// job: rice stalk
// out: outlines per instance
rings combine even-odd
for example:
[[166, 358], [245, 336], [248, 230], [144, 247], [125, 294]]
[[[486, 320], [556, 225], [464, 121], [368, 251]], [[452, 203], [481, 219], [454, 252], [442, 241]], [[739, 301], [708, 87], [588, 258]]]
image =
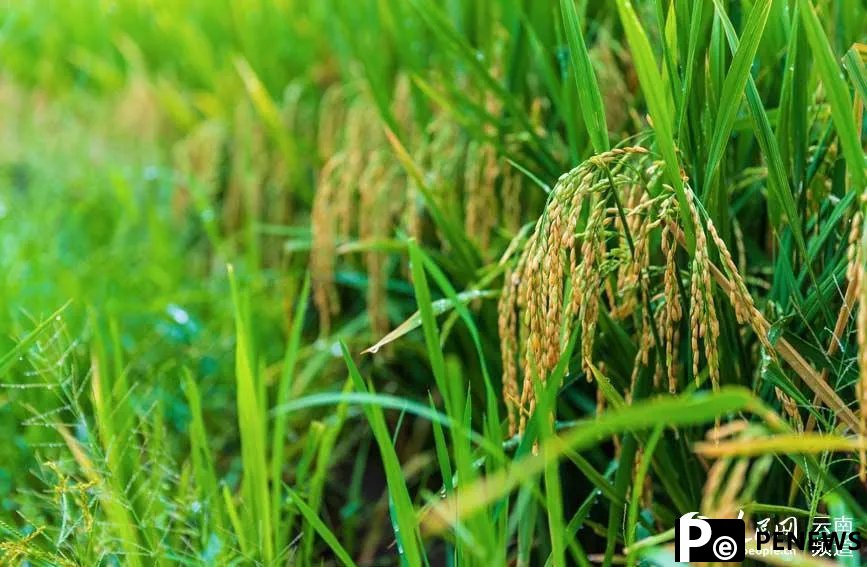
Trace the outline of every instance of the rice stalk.
[[[857, 290], [858, 303], [856, 320], [858, 353], [859, 379], [856, 384], [856, 397], [858, 404], [859, 431], [862, 436], [867, 432], [867, 308], [867, 286], [865, 284], [865, 248], [867, 241], [862, 226], [863, 222], [862, 213], [858, 212], [853, 217], [848, 243], [848, 266], [847, 275], [851, 286]], [[862, 447], [859, 453], [859, 477], [862, 482], [867, 482], [867, 451]]]

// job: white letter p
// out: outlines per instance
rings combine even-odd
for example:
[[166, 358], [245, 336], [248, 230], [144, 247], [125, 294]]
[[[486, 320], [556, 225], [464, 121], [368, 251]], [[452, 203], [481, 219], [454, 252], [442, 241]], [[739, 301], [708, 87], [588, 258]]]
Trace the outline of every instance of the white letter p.
[[[683, 562], [690, 562], [690, 548], [703, 546], [710, 541], [712, 534], [712, 529], [709, 523], [700, 518], [693, 518], [699, 513], [695, 512], [690, 512], [680, 517], [678, 521], [678, 545], [676, 561]], [[691, 540], [690, 529], [696, 526], [700, 531], [699, 538]]]

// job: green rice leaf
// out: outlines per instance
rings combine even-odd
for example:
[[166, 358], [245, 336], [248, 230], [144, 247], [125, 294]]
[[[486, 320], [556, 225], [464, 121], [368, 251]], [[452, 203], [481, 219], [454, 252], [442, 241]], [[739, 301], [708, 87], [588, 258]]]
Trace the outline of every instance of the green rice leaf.
[[673, 134], [669, 102], [672, 98], [661, 76], [648, 39], [631, 3], [627, 0], [617, 0], [617, 6], [630, 48], [641, 87], [647, 102], [656, 135], [656, 141], [665, 162], [666, 178], [674, 189], [678, 199], [680, 213], [688, 248], [692, 252], [695, 246], [695, 230], [687, 201]]
[[841, 70], [815, 9], [808, 0], [799, 0], [799, 7], [806, 36], [811, 47], [817, 69], [826, 93], [834, 125], [837, 131], [847, 164], [847, 168], [857, 194], [862, 194], [865, 188], [865, 160], [853, 114], [853, 102]]
[[577, 11], [574, 0], [560, 0], [560, 5], [567, 37], [570, 48], [570, 56], [581, 112], [595, 152], [601, 153], [606, 151], [610, 148], [604, 106], [598, 84], [581, 30]]

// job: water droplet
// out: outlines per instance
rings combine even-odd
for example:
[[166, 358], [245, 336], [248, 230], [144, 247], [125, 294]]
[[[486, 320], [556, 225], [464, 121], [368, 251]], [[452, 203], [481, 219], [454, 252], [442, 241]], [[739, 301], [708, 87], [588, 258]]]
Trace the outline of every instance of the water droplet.
[[190, 317], [188, 313], [182, 308], [174, 304], [170, 304], [167, 308], [168, 313], [177, 324], [181, 325], [185, 325], [190, 322]]

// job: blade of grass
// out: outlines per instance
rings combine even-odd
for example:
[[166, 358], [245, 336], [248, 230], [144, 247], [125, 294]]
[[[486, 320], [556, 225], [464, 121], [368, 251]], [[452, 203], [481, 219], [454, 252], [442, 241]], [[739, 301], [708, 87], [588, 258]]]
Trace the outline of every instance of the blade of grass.
[[[447, 415], [453, 416], [463, 415], [456, 409], [462, 406], [449, 384], [447, 377], [445, 362], [439, 340], [439, 333], [432, 305], [432, 301], [424, 270], [424, 264], [414, 240], [409, 240], [408, 245], [412, 278], [416, 296], [416, 301], [422, 322], [422, 328], [427, 352], [435, 381], [443, 397]], [[462, 304], [456, 302], [455, 307]]]
[[597, 81], [581, 31], [578, 14], [574, 0], [559, 0], [570, 51], [570, 58], [582, 115], [595, 152], [602, 153], [610, 149], [604, 105]]
[[539, 453], [544, 456], [528, 457], [515, 462], [507, 469], [489, 475], [473, 484], [459, 489], [455, 496], [438, 503], [423, 516], [424, 533], [432, 535], [440, 532], [463, 518], [470, 517], [491, 502], [509, 493], [516, 487], [539, 474], [551, 460], [560, 458], [568, 449], [577, 451], [597, 444], [601, 440], [618, 433], [641, 431], [663, 423], [669, 426], [694, 425], [711, 422], [722, 415], [758, 406], [754, 397], [745, 389], [738, 387], [724, 387], [714, 394], [703, 393], [653, 399], [604, 414], [593, 420], [582, 422], [571, 430], [546, 441], [547, 447]]
[[[443, 397], [446, 413], [455, 419], [463, 422], [465, 428], [469, 430], [472, 417], [472, 399], [468, 392], [459, 386], [463, 383], [457, 361], [450, 365], [446, 365], [441, 346], [441, 337], [431, 307], [432, 302], [426, 274], [425, 257], [414, 240], [410, 239], [407, 244], [410, 260], [412, 279], [419, 311], [421, 316], [426, 348], [437, 385]], [[466, 439], [451, 432], [456, 469], [460, 484], [470, 483], [478, 473], [473, 464], [474, 459]], [[451, 298], [457, 312], [461, 314], [472, 335], [475, 326], [465, 305], [457, 300], [454, 290], [435, 264], [431, 262], [427, 265]], [[489, 432], [497, 432], [501, 429], [498, 418], [495, 397], [488, 377], [485, 381]], [[479, 520], [469, 522], [467, 529], [469, 535], [477, 541], [492, 541], [494, 528], [490, 522]], [[484, 555], [491, 548], [474, 547], [474, 552]], [[483, 375], [487, 376], [487, 369], [482, 362]], [[477, 349], [481, 349], [480, 343], [475, 341]]]
[[519, 123], [528, 136], [532, 146], [538, 155], [539, 163], [548, 170], [549, 174], [554, 174], [557, 170], [556, 161], [548, 148], [531, 123], [523, 107], [515, 98], [490, 72], [483, 63], [484, 58], [479, 56], [479, 51], [473, 48], [466, 39], [454, 27], [442, 10], [439, 5], [430, 0], [411, 0], [411, 4], [415, 11], [434, 33], [434, 36], [439, 43], [457, 55], [480, 81], [496, 96], [501, 100], [510, 113]]
[[[549, 562], [555, 567], [563, 567], [565, 563], [565, 551], [566, 547], [563, 514], [562, 492], [558, 458], [547, 458], [545, 451], [550, 450], [551, 446], [544, 441], [554, 436], [553, 420], [544, 417], [536, 420], [540, 430], [541, 453], [540, 457], [546, 463], [542, 472], [542, 479], [544, 483], [544, 498], [545, 510], [547, 515], [549, 540], [551, 547]], [[538, 382], [535, 386], [536, 390], [545, 393], [538, 397], [536, 415], [543, 416], [556, 416], [556, 384], [552, 382], [544, 385]]]
[[865, 67], [865, 58], [867, 58], [867, 45], [856, 44], [846, 52], [843, 63], [848, 72], [855, 89], [863, 102], [867, 103], [867, 67]]
[[255, 108], [277, 145], [290, 170], [294, 170], [297, 152], [289, 132], [285, 126], [279, 108], [258, 76], [247, 60], [239, 56], [234, 59], [233, 63]]
[[[643, 454], [632, 484], [632, 490], [627, 515], [625, 538], [625, 546], [630, 549], [636, 541], [638, 520], [639, 516], [642, 491], [645, 479], [651, 466], [655, 449], [664, 430], [664, 425], [656, 425], [645, 444]], [[636, 563], [634, 556], [627, 556], [627, 567], [633, 567]]]
[[18, 361], [19, 357], [39, 338], [45, 330], [51, 327], [71, 303], [73, 301], [69, 300], [43, 321], [39, 324], [25, 336], [17, 342], [15, 346], [0, 359], [0, 375], [6, 375], [13, 364]]
[[[745, 73], [746, 96], [750, 113], [753, 119], [755, 133], [761, 149], [767, 160], [769, 185], [768, 208], [772, 223], [778, 236], [783, 236], [785, 226], [792, 231], [799, 254], [805, 261], [805, 266], [814, 288], [818, 286], [809, 258], [801, 224], [777, 140], [772, 129], [756, 86], [747, 66]], [[713, 0], [718, 15], [735, 59], [741, 51], [743, 43], [739, 41], [733, 27], [726, 14], [720, 0]], [[822, 303], [823, 311], [828, 322], [832, 320], [830, 310]], [[723, 150], [731, 130], [731, 123], [729, 123], [726, 138], [722, 143]], [[731, 116], [732, 121], [740, 99], [739, 93]], [[713, 172], [708, 170], [706, 180], [711, 181]], [[735, 60], [725, 82], [735, 70]], [[754, 55], [756, 46], [752, 46]], [[743, 88], [738, 80], [738, 87]], [[749, 32], [745, 30], [744, 37]], [[724, 84], [724, 98], [726, 93]]]
[[[465, 304], [477, 299], [486, 299], [498, 297], [501, 291], [497, 290], [467, 290], [456, 295], [457, 303], [453, 298], [449, 297], [433, 301], [432, 306], [432, 311], [435, 316], [447, 312], [455, 307], [458, 303]], [[362, 351], [362, 354], [375, 354], [384, 346], [401, 338], [422, 325], [421, 313], [417, 311], [411, 315], [411, 316], [373, 345]]]
[[[411, 567], [422, 565], [422, 552], [418, 529], [418, 524], [399, 460], [394, 448], [381, 408], [371, 405], [364, 408], [381, 455], [396, 525], [399, 529], [395, 535], [398, 541], [398, 549], [401, 556]], [[345, 343], [341, 340], [340, 344], [343, 356], [356, 391], [371, 393], [371, 389], [366, 385], [357, 368]]]
[[247, 504], [244, 509], [245, 516], [245, 526], [254, 530], [258, 546], [267, 562], [274, 561], [274, 539], [272, 535], [272, 518], [269, 501], [265, 444], [266, 424], [263, 410], [264, 404], [260, 397], [260, 392], [250, 345], [249, 323], [246, 317], [243, 295], [237, 280], [233, 266], [229, 264], [227, 268], [233, 301], [236, 330], [236, 340], [235, 367], [239, 429], [241, 436], [241, 448], [244, 477], [243, 482], [243, 491]]
[[[432, 421], [437, 459], [439, 465], [444, 487], [446, 494], [450, 493], [454, 490], [453, 477], [453, 472], [444, 433], [441, 425], [437, 420]], [[435, 405], [432, 397], [429, 393], [429, 403], [431, 411], [435, 412]]]
[[310, 527], [315, 530], [339, 560], [345, 565], [351, 567], [356, 565], [346, 550], [340, 543], [338, 539], [335, 535], [324, 523], [318, 516], [314, 510], [310, 507], [290, 488], [286, 486], [286, 490], [293, 505], [296, 506], [303, 517]]
[[386, 127], [385, 134], [398, 160], [404, 168], [406, 172], [415, 182], [436, 225], [442, 230], [444, 235], [457, 254], [457, 258], [460, 262], [462, 269], [471, 272], [475, 271], [478, 261], [478, 253], [456, 224], [455, 220], [447, 217], [433, 196], [432, 192], [425, 182], [425, 177], [421, 170], [398, 137]]
[[429, 256], [422, 251], [414, 242], [409, 242], [410, 257], [412, 262], [420, 261], [455, 308], [456, 313], [460, 316], [471, 336], [479, 362], [485, 387], [486, 412], [488, 432], [497, 437], [496, 446], [501, 446], [502, 442], [501, 427], [498, 409], [499, 398], [495, 392], [486, 361], [486, 357], [483, 349], [479, 330], [469, 310], [445, 275]]
[[[715, 124], [705, 167], [705, 187], [710, 187], [712, 183], [730, 136], [738, 108], [742, 99], [752, 64], [759, 46], [771, 7], [772, 0], [758, 0], [753, 6], [747, 19], [741, 39], [734, 54], [731, 65], [723, 83]], [[724, 13], [719, 0], [714, 0], [718, 15]]]
[[244, 528], [236, 507], [231, 493], [227, 485], [223, 485], [222, 495], [225, 507], [236, 538], [242, 554], [248, 557], [252, 557], [252, 551], [247, 541], [246, 531]]
[[[322, 495], [332, 457], [334, 446], [341, 431], [347, 415], [348, 402], [344, 400], [338, 404], [331, 423], [327, 423], [318, 449], [313, 473], [308, 490], [309, 510], [313, 516], [318, 517], [318, 512], [321, 505]], [[321, 530], [312, 523], [308, 523], [304, 528], [304, 533], [302, 537], [304, 562], [308, 564], [314, 564], [312, 529], [315, 528], [320, 535], [334, 549], [333, 543], [327, 539]], [[352, 389], [352, 380], [348, 378], [343, 389], [343, 394], [349, 393]], [[300, 505], [298, 510], [309, 520]], [[293, 498], [294, 503], [298, 503], [297, 498]]]
[[683, 126], [689, 99], [692, 87], [692, 83], [700, 39], [703, 9], [705, 4], [705, 0], [700, 0], [692, 6], [690, 21], [686, 68], [686, 76], [682, 84], [682, 89], [675, 128], [675, 132], [680, 132]]
[[686, 236], [688, 252], [693, 253], [695, 245], [695, 230], [687, 201], [673, 134], [668, 101], [672, 98], [666, 92], [666, 88], [653, 55], [653, 50], [631, 3], [627, 0], [617, 0], [617, 6], [630, 48], [641, 87], [647, 103], [653, 123], [653, 128], [656, 134], [656, 141], [664, 160], [667, 180], [674, 189], [678, 200], [681, 220]]
[[865, 186], [865, 160], [852, 110], [854, 105], [840, 68], [814, 8], [808, 0], [799, 0], [799, 8], [806, 37], [811, 47], [816, 67], [823, 84], [830, 107], [832, 120], [836, 128], [847, 164], [847, 168], [852, 180], [855, 192], [859, 195], [863, 193]]
[[[277, 389], [277, 396], [275, 402], [275, 407], [282, 407], [290, 401], [292, 386], [301, 338], [306, 308], [309, 297], [311, 283], [309, 274], [305, 277], [300, 294], [297, 299], [292, 323], [283, 359], [283, 365]], [[282, 481], [282, 473], [285, 456], [285, 448], [288, 412], [284, 412], [274, 418], [271, 448], [271, 462], [270, 475], [272, 484], [271, 491], [271, 504], [272, 522], [278, 542], [285, 541], [286, 532], [281, 521]]]
[[445, 414], [413, 400], [382, 393], [354, 392], [347, 393], [333, 392], [323, 392], [298, 398], [272, 410], [272, 414], [277, 415], [299, 411], [310, 408], [338, 405], [343, 402], [361, 406], [373, 405], [383, 409], [390, 409], [413, 415], [447, 428], [454, 430], [466, 439], [471, 441], [487, 453], [495, 456], [499, 450], [496, 445], [479, 433], [463, 425]]
[[215, 468], [202, 413], [201, 396], [195, 380], [187, 368], [183, 369], [184, 391], [190, 411], [190, 455], [197, 484], [196, 490], [200, 490], [206, 501], [211, 502], [214, 513], [215, 523], [214, 530], [220, 532], [223, 528], [224, 522], [222, 513], [223, 507], [219, 502], [220, 492], [218, 479]]

